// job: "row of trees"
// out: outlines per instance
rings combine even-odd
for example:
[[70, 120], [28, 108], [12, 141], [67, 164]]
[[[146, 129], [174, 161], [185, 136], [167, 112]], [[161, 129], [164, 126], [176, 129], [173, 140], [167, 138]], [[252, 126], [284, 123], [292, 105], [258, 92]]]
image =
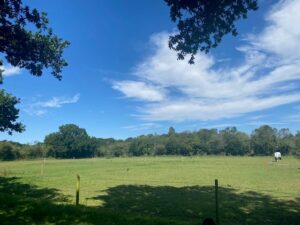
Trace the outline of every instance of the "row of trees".
[[0, 160], [4, 160], [6, 161], [10, 160], [23, 159], [28, 159], [41, 158], [47, 156], [47, 147], [42, 143], [36, 143], [32, 145], [25, 144], [21, 144], [16, 142], [5, 141], [1, 141], [0, 144]]
[[249, 135], [243, 132], [239, 131], [234, 127], [229, 127], [223, 130], [211, 129], [201, 129], [195, 132], [185, 132], [177, 133], [172, 126], [167, 134], [157, 135], [150, 134], [124, 140], [116, 140], [112, 138], [106, 139], [91, 137], [87, 134], [86, 130], [73, 124], [68, 124], [60, 127], [58, 132], [52, 133], [46, 136], [43, 143], [36, 143], [32, 145], [24, 145], [14, 142], [0, 141], [0, 159], [5, 160], [46, 157], [65, 158], [113, 157], [128, 156], [163, 155], [180, 155], [184, 156], [199, 155], [265, 155], [272, 155], [276, 150], [286, 154], [300, 155], [300, 131], [294, 135], [286, 128], [278, 130], [267, 125], [262, 126], [256, 129]]

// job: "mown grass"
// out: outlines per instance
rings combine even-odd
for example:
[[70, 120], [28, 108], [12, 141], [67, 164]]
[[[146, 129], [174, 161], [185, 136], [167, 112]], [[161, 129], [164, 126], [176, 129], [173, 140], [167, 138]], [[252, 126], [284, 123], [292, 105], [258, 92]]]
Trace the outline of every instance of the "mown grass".
[[[214, 179], [218, 178], [220, 186], [219, 196], [220, 200], [220, 222], [225, 225], [252, 224], [299, 224], [300, 218], [300, 160], [290, 157], [286, 157], [277, 163], [273, 162], [271, 157], [238, 157], [213, 156], [209, 157], [156, 157], [97, 159], [67, 160], [46, 160], [42, 175], [41, 171], [43, 160], [8, 162], [0, 162], [0, 175], [2, 174], [0, 182], [0, 224], [145, 224], [200, 224], [205, 217], [214, 217]], [[75, 196], [76, 174], [80, 174], [81, 178], [80, 207], [74, 206]]]

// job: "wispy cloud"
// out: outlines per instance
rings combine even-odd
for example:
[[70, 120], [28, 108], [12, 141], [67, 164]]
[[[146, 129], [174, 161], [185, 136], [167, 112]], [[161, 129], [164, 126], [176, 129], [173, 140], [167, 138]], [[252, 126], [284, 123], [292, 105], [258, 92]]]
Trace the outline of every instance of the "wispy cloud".
[[259, 36], [254, 35], [250, 36], [251, 43], [258, 49], [271, 53], [274, 53], [280, 57], [279, 59], [287, 63], [291, 60], [299, 61], [300, 53], [300, 46], [299, 42], [300, 32], [299, 24], [294, 21], [300, 21], [300, 16], [299, 12], [300, 8], [300, 2], [297, 0], [287, 0], [283, 1], [279, 1], [266, 16], [266, 20], [269, 24], [263, 31]]
[[71, 104], [76, 103], [78, 102], [80, 98], [80, 94], [77, 94], [72, 97], [68, 97], [62, 96], [58, 97], [54, 97], [48, 100], [44, 101], [38, 101], [27, 104], [24, 105], [23, 110], [30, 115], [37, 116], [41, 116], [47, 113], [50, 108], [61, 108], [63, 105], [67, 104]]
[[122, 92], [126, 97], [131, 98], [135, 98], [140, 100], [153, 101], [161, 101], [165, 99], [165, 91], [161, 88], [157, 86], [150, 85], [143, 82], [135, 81], [120, 81], [118, 82], [114, 82], [113, 88]]
[[150, 129], [157, 128], [161, 127], [161, 125], [157, 123], [140, 123], [142, 124], [138, 124], [121, 127], [124, 129], [130, 130], [131, 131], [135, 131], [146, 130]]
[[249, 121], [251, 122], [237, 123], [231, 123], [217, 124], [213, 124], [208, 126], [204, 126], [205, 128], [212, 129], [223, 129], [229, 127], [242, 127], [249, 126], [258, 127], [266, 124], [271, 126], [274, 125], [284, 125], [288, 123], [280, 121], [275, 122], [271, 121]]
[[291, 122], [300, 122], [300, 112], [299, 111], [295, 113], [286, 117], [285, 118], [286, 121]]
[[3, 70], [3, 73], [2, 73], [4, 77], [6, 77], [16, 75], [21, 73], [21, 69], [18, 67], [14, 67], [10, 65], [3, 65], [5, 66], [1, 66], [0, 69]]
[[266, 17], [268, 24], [260, 33], [250, 35], [243, 46], [236, 47], [238, 51], [244, 55], [243, 63], [237, 66], [225, 67], [213, 55], [197, 54], [194, 66], [190, 65], [185, 61], [178, 61], [175, 52], [168, 48], [168, 39], [169, 33], [164, 32], [152, 36], [151, 41], [154, 47], [154, 53], [136, 66], [134, 74], [135, 79], [131, 81], [118, 81], [112, 87], [121, 92], [127, 97], [138, 99], [144, 101], [138, 110], [140, 118], [150, 121], [162, 121], [213, 120], [238, 116], [300, 101], [300, 93], [297, 85], [300, 80], [300, 44], [299, 40], [300, 34], [300, 28], [294, 21], [300, 21], [300, 2], [296, 0], [281, 1], [273, 7]]
[[250, 117], [250, 120], [254, 121], [253, 120], [255, 121], [263, 118], [269, 117], [269, 115], [258, 115]]
[[61, 105], [68, 104], [77, 103], [80, 97], [80, 94], [77, 94], [70, 98], [66, 97], [53, 97], [53, 98], [49, 100], [44, 102], [40, 102], [38, 103], [41, 107], [48, 108], [59, 108], [63, 106]]
[[240, 126], [246, 126], [244, 125], [250, 126], [254, 126], [258, 127], [263, 125], [267, 125], [266, 124], [271, 126], [274, 125], [285, 125], [288, 123], [280, 121], [276, 122], [268, 121], [252, 121], [250, 122], [245, 123], [237, 125]]
[[300, 122], [300, 105], [298, 105], [294, 107], [295, 112], [285, 117], [284, 119], [289, 122]]

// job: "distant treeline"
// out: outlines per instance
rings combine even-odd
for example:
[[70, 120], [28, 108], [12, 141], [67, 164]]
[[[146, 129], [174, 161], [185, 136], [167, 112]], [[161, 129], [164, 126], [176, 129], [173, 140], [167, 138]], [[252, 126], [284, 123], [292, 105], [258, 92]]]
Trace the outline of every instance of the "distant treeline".
[[106, 139], [91, 137], [87, 134], [86, 130], [73, 124], [68, 124], [60, 127], [58, 132], [52, 133], [46, 136], [43, 143], [27, 144], [21, 144], [16, 142], [4, 141], [0, 141], [0, 160], [28, 159], [45, 157], [66, 158], [110, 157], [133, 156], [177, 155], [185, 156], [198, 155], [272, 155], [275, 151], [279, 151], [285, 155], [287, 154], [300, 155], [300, 132], [298, 131], [295, 135], [290, 132], [288, 128], [278, 130], [267, 125], [262, 126], [252, 131], [251, 135], [239, 131], [234, 127], [229, 127], [223, 130], [211, 129], [203, 129], [193, 132], [185, 132], [177, 133], [173, 127], [170, 127], [167, 134], [158, 135], [150, 134], [124, 140], [116, 140], [112, 138]]

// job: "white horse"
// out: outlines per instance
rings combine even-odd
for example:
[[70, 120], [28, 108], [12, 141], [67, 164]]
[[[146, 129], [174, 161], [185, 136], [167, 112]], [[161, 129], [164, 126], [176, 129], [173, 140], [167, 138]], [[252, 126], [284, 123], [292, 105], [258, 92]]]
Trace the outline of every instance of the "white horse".
[[280, 152], [276, 152], [275, 151], [274, 156], [276, 163], [279, 158], [280, 161], [282, 157]]

